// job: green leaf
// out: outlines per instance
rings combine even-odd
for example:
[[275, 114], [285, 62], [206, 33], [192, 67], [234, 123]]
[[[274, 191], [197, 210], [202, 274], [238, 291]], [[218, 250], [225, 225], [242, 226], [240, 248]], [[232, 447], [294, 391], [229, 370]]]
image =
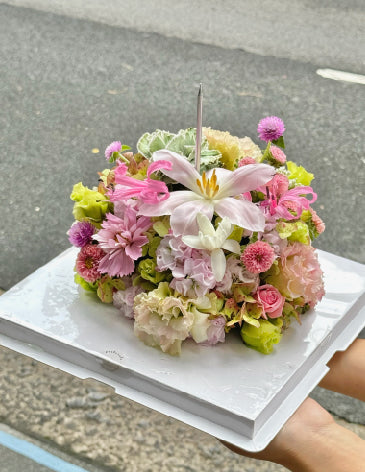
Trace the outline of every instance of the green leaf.
[[119, 157], [119, 152], [113, 152], [109, 159], [109, 161], [110, 163], [114, 163]]
[[279, 139], [272, 141], [273, 144], [284, 149], [285, 149], [284, 139], [282, 135]]

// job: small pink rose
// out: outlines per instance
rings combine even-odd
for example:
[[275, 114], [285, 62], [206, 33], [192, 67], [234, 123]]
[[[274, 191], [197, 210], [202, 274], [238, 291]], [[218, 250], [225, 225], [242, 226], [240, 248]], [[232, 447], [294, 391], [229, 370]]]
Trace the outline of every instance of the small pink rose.
[[276, 288], [269, 284], [267, 284], [258, 287], [257, 291], [254, 297], [267, 315], [271, 318], [276, 318], [282, 316], [283, 307], [285, 299]]

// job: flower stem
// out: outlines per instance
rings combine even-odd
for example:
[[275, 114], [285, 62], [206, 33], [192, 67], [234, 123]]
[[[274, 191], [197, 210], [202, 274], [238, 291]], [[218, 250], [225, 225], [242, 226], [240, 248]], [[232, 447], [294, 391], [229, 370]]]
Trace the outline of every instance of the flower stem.
[[266, 148], [262, 156], [259, 161], [259, 163], [260, 163], [266, 159], [268, 159], [270, 151], [271, 144], [271, 140], [270, 142], [269, 140]]

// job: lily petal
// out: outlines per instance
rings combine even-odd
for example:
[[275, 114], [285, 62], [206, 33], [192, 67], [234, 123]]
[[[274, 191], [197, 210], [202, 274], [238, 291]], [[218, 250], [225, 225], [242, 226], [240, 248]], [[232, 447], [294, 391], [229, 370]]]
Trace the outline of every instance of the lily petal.
[[171, 215], [175, 208], [184, 203], [200, 199], [200, 197], [193, 192], [189, 191], [176, 191], [169, 194], [169, 198], [156, 204], [142, 204], [139, 210], [138, 215], [150, 216], [154, 216]]
[[[198, 226], [196, 218], [198, 212], [205, 214], [211, 221], [214, 210], [214, 206], [210, 201], [198, 198], [200, 197], [196, 195], [195, 201], [189, 201], [178, 206], [172, 213], [170, 220], [171, 227], [175, 236], [186, 234], [190, 235], [198, 233]], [[191, 197], [190, 200], [194, 200]]]
[[265, 224], [265, 216], [255, 204], [243, 199], [241, 200], [233, 198], [225, 198], [215, 204], [215, 212], [223, 218], [226, 217], [230, 219], [231, 223], [242, 227], [251, 231], [263, 231]]
[[201, 194], [200, 189], [197, 184], [197, 179], [200, 179], [200, 175], [192, 164], [188, 162], [186, 158], [177, 153], [171, 151], [165, 150], [161, 150], [153, 153], [152, 158], [155, 162], [156, 161], [162, 160], [171, 162], [172, 166], [171, 170], [164, 168], [159, 170], [164, 174], [169, 177], [175, 180], [196, 193]]
[[204, 214], [198, 213], [197, 216], [197, 221], [200, 229], [203, 234], [207, 236], [212, 236], [214, 237], [216, 233], [210, 219]]
[[236, 254], [240, 254], [241, 253], [241, 249], [239, 244], [236, 240], [228, 239], [227, 239], [221, 247], [231, 252]]
[[183, 240], [184, 244], [192, 248], [199, 249], [205, 249], [205, 245], [200, 236], [191, 235], [187, 235], [182, 237], [182, 242]]
[[231, 221], [227, 218], [223, 218], [221, 222], [219, 224], [215, 233], [217, 240], [222, 241], [221, 245], [226, 240], [233, 230]]
[[211, 261], [212, 271], [217, 282], [220, 282], [223, 278], [225, 273], [226, 267], [226, 259], [224, 253], [222, 249], [214, 249], [211, 253]]
[[219, 190], [215, 198], [218, 199], [234, 196], [253, 190], [262, 185], [266, 184], [275, 175], [276, 171], [272, 166], [264, 164], [248, 164], [250, 165], [243, 166], [231, 172], [226, 169], [215, 169], [218, 185], [219, 183]]

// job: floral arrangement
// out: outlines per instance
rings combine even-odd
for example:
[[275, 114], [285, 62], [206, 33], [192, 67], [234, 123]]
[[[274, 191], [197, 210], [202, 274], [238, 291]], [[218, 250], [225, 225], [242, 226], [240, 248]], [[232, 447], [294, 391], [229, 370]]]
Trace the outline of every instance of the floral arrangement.
[[197, 343], [212, 345], [223, 342], [231, 330], [238, 332], [246, 345], [266, 354], [270, 353], [293, 318], [300, 322], [301, 316], [324, 296], [323, 276], [311, 241], [324, 231], [324, 224], [311, 205], [318, 198], [310, 186], [313, 175], [286, 158], [284, 151], [284, 123], [279, 117], [266, 117], [258, 124], [258, 136], [267, 144], [263, 152], [249, 137], [239, 138], [222, 131], [203, 128], [199, 172], [195, 167], [196, 128], [184, 129], [175, 134], [160, 130], [144, 134], [137, 143], [137, 153], [117, 140], [106, 148], [105, 157], [113, 166], [99, 173], [99, 186], [90, 190], [80, 182], [74, 186], [71, 197], [74, 202], [73, 214], [76, 220], [68, 232], [70, 242], [79, 249], [75, 267], [75, 279], [85, 290], [95, 292], [104, 303], [113, 303], [125, 317], [133, 320], [135, 335], [145, 343], [173, 355], [180, 354], [183, 340], [191, 339]]

